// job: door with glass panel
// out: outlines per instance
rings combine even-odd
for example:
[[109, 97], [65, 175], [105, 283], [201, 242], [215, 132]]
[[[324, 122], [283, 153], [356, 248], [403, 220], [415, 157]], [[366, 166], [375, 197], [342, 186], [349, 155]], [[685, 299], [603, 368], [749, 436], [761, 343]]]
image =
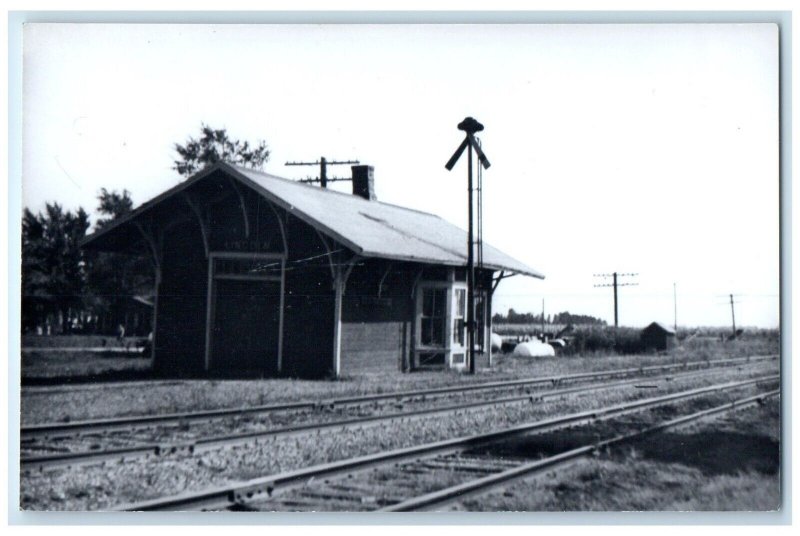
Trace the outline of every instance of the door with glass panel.
[[450, 367], [462, 367], [466, 365], [467, 353], [467, 331], [466, 327], [467, 315], [467, 288], [456, 285], [453, 289], [452, 296], [452, 306], [450, 352]]

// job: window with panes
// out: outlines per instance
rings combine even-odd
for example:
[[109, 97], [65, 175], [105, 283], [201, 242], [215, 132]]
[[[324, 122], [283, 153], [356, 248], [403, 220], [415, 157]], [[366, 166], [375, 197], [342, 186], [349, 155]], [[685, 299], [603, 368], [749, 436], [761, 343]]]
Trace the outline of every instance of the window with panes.
[[423, 288], [420, 341], [423, 346], [434, 346], [445, 347], [446, 310], [447, 289], [443, 288]]

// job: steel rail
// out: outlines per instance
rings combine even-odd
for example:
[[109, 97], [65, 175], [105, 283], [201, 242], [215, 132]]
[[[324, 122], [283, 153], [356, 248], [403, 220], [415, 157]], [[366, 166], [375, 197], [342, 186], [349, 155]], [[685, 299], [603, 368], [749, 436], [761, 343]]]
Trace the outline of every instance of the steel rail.
[[512, 482], [533, 476], [544, 471], [565, 465], [593, 455], [601, 449], [640, 439], [649, 435], [715, 415], [755, 404], [762, 404], [766, 399], [780, 395], [780, 389], [748, 397], [657, 424], [644, 430], [575, 448], [549, 457], [433, 492], [425, 494], [383, 507], [379, 511], [392, 512], [422, 511], [435, 509], [471, 496], [482, 494], [494, 488], [507, 485]]
[[314, 479], [345, 474], [383, 465], [459, 452], [532, 432], [543, 432], [608, 418], [715, 392], [744, 387], [767, 382], [780, 381], [778, 374], [736, 382], [732, 382], [694, 389], [657, 397], [639, 400], [546, 419], [485, 433], [367, 455], [318, 465], [218, 487], [119, 506], [111, 510], [118, 511], [171, 511], [209, 509], [222, 509], [256, 500], [269, 498], [275, 491], [303, 485]]
[[[265, 430], [205, 437], [182, 442], [157, 442], [107, 449], [20, 457], [20, 469], [25, 472], [38, 471], [60, 467], [70, 467], [99, 464], [109, 461], [123, 461], [174, 454], [194, 454], [245, 443], [257, 442], [261, 439], [299, 435], [328, 430], [342, 430], [374, 426], [394, 422], [407, 422], [436, 415], [458, 413], [472, 409], [485, 409], [526, 402], [533, 402], [563, 396], [632, 385], [636, 385], [642, 379], [636, 378], [622, 381], [561, 389], [474, 402], [379, 415], [337, 420], [328, 422], [303, 424]], [[669, 376], [657, 376], [650, 379], [676, 380], [698, 378], [711, 373], [706, 371]]]
[[708, 367], [715, 365], [723, 366], [777, 359], [775, 355], [725, 359], [696, 361], [601, 371], [548, 377], [478, 383], [468, 385], [404, 391], [322, 400], [311, 400], [256, 406], [153, 415], [78, 421], [67, 423], [47, 423], [24, 426], [20, 429], [21, 439], [69, 437], [83, 433], [91, 433], [135, 430], [170, 424], [185, 424], [200, 420], [207, 421], [231, 417], [287, 411], [310, 410], [321, 407], [332, 407], [356, 405], [385, 400], [398, 400], [417, 397], [484, 390], [498, 389], [541, 384], [549, 384], [556, 385], [564, 382], [634, 374], [644, 375], [649, 372]]

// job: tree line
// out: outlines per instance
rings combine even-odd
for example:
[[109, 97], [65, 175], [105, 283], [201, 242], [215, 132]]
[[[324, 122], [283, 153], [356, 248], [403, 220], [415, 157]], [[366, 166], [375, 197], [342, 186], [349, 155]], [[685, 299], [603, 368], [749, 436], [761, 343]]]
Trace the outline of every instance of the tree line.
[[[596, 325], [601, 326], [606, 325], [606, 321], [589, 315], [574, 314], [567, 312], [562, 312], [552, 315], [547, 315], [544, 319], [544, 324], [557, 324], [561, 325], [565, 324], [582, 325]], [[512, 308], [510, 308], [507, 315], [497, 313], [492, 316], [492, 322], [496, 324], [541, 324], [543, 319], [542, 314], [524, 313], [518, 313]]]
[[[25, 207], [22, 219], [22, 269], [21, 316], [23, 333], [115, 333], [121, 324], [128, 334], [146, 335], [150, 322], [146, 299], [154, 294], [154, 272], [150, 259], [143, 255], [88, 251], [78, 246], [91, 227], [88, 213], [81, 207], [75, 210], [65, 210], [58, 202], [47, 202], [43, 211], [35, 213]], [[264, 140], [252, 145], [229, 137], [226, 129], [215, 129], [201, 123], [200, 136], [173, 145], [178, 156], [172, 167], [180, 176], [189, 177], [204, 167], [221, 160], [259, 170], [268, 161], [270, 152]], [[102, 188], [97, 196], [99, 216], [93, 230], [98, 231], [133, 210], [133, 202], [129, 190], [120, 192]], [[134, 297], [140, 297], [139, 306], [134, 303]]]

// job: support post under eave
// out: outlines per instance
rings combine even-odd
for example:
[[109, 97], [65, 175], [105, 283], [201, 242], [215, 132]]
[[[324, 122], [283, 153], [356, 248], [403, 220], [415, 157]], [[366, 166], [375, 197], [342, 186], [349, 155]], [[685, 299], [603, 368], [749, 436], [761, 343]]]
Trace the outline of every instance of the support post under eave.
[[334, 308], [334, 330], [333, 353], [333, 374], [335, 378], [339, 378], [341, 371], [342, 307], [347, 282], [352, 271], [355, 266], [361, 259], [360, 255], [355, 255], [345, 264], [338, 262], [331, 266], [334, 276], [333, 282], [335, 299]]
[[155, 365], [156, 349], [158, 308], [159, 296], [159, 291], [161, 280], [161, 247], [163, 236], [159, 235], [158, 240], [154, 235], [151, 228], [145, 229], [143, 225], [138, 221], [134, 221], [134, 225], [140, 233], [151, 251], [151, 260], [153, 264], [155, 277], [154, 286], [154, 298], [151, 330], [152, 334], [151, 347], [151, 357], [153, 366]]
[[334, 291], [335, 295], [334, 314], [334, 329], [333, 352], [333, 374], [334, 378], [339, 378], [341, 371], [341, 337], [342, 325], [341, 318], [344, 289], [344, 274], [341, 266], [337, 264], [334, 269]]
[[207, 265], [208, 269], [207, 278], [207, 289], [206, 320], [204, 358], [204, 369], [207, 373], [210, 370], [212, 350], [211, 346], [212, 340], [211, 336], [213, 327], [213, 311], [214, 299], [213, 292], [214, 288], [213, 283], [213, 278], [214, 260], [213, 256], [209, 256]]

